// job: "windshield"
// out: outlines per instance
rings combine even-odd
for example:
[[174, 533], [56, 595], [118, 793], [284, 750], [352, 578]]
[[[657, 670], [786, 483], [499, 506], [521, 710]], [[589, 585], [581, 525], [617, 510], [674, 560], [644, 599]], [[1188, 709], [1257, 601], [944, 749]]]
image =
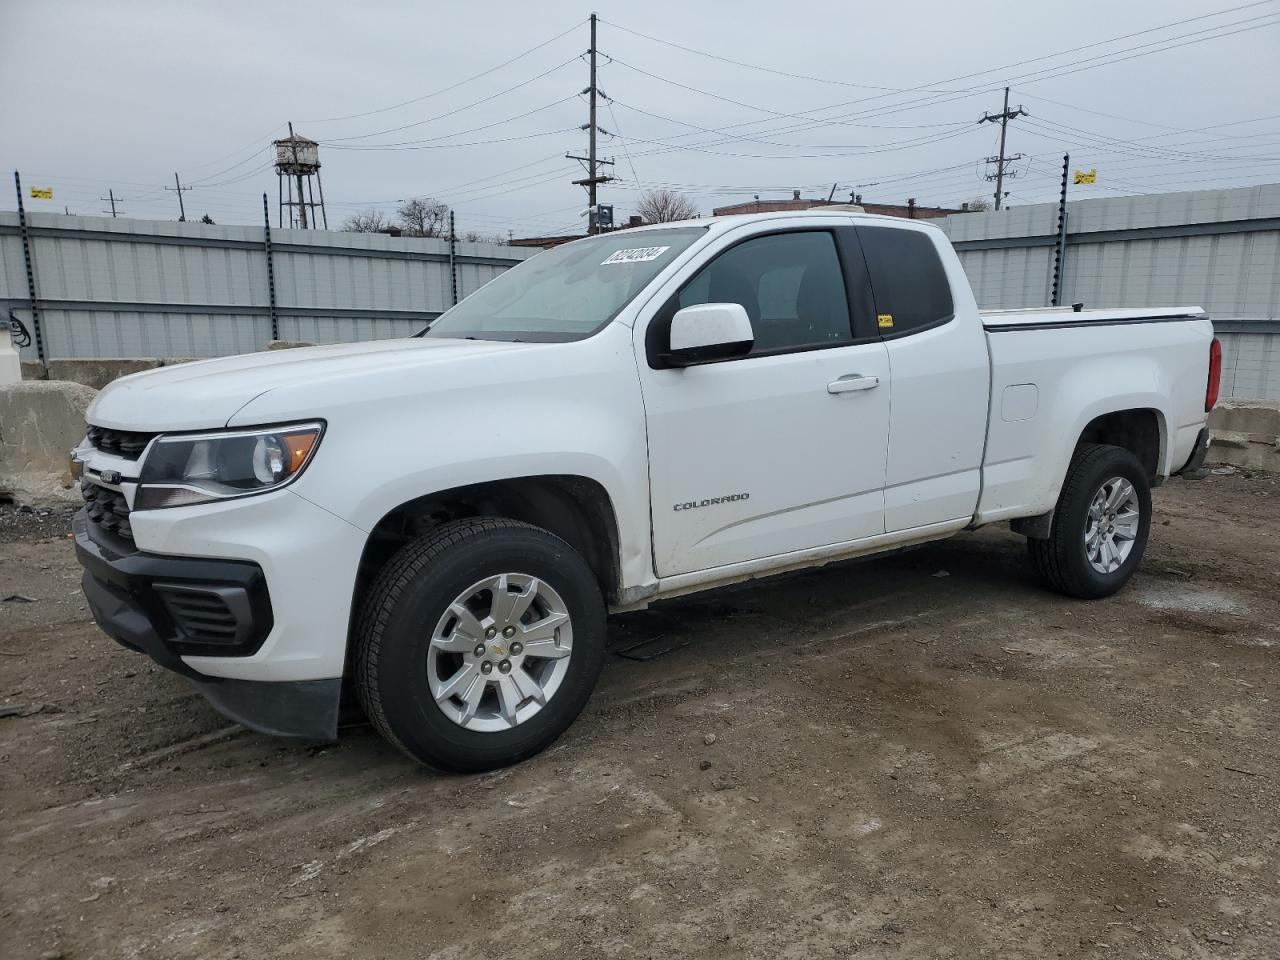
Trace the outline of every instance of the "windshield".
[[430, 337], [551, 342], [564, 342], [586, 338], [601, 329], [672, 260], [707, 230], [703, 227], [618, 232], [571, 243], [549, 249], [503, 273], [439, 317], [425, 334]]

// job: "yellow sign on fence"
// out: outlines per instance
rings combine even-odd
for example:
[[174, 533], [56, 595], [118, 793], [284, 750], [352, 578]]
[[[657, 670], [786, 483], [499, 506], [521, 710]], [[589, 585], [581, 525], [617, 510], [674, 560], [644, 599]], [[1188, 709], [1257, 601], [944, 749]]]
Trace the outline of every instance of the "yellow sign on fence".
[[36, 187], [34, 186], [30, 188], [30, 194], [32, 199], [37, 199], [52, 200], [54, 195], [53, 187]]
[[1095, 168], [1087, 171], [1077, 170], [1074, 173], [1074, 185], [1095, 184], [1097, 179], [1097, 170]]

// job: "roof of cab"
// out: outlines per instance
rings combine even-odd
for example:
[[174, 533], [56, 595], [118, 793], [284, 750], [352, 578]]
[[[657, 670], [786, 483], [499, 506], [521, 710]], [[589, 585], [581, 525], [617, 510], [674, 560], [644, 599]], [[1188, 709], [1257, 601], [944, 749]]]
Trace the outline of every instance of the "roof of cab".
[[928, 229], [939, 229], [936, 225], [924, 220], [909, 219], [879, 214], [872, 214], [850, 208], [819, 207], [804, 210], [767, 212], [716, 216], [657, 224], [649, 224], [627, 229], [634, 230], [657, 230], [695, 226], [703, 226], [715, 229], [726, 229], [751, 222], [783, 222], [796, 219], [835, 218], [856, 222], [916, 226]]

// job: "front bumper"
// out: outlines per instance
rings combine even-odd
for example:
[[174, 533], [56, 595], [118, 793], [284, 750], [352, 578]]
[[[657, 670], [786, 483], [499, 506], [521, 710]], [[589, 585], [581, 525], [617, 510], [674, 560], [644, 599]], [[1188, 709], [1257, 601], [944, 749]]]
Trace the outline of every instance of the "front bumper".
[[134, 549], [125, 541], [91, 530], [83, 509], [72, 521], [77, 557], [83, 568], [82, 587], [96, 623], [125, 647], [147, 654], [159, 664], [186, 677], [224, 715], [255, 730], [271, 734], [320, 739], [335, 738], [342, 678], [287, 681], [263, 681], [209, 676], [194, 669], [184, 658], [253, 657], [273, 632], [274, 616], [265, 576], [256, 562], [160, 555]]

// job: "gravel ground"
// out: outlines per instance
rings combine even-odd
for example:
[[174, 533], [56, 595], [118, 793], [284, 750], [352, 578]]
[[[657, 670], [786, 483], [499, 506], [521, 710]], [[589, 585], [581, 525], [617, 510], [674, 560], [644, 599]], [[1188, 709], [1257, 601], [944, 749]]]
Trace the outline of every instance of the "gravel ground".
[[1196, 483], [1173, 481], [1156, 492], [1157, 521], [1144, 569], [1117, 598], [1086, 604], [1044, 593], [1028, 577], [1020, 538], [996, 528], [872, 562], [842, 564], [680, 601], [611, 621], [613, 652], [596, 695], [577, 725], [549, 752], [516, 768], [480, 777], [442, 777], [414, 767], [359, 724], [331, 746], [275, 740], [228, 725], [179, 679], [113, 644], [88, 621], [67, 536], [68, 517], [0, 514], [0, 595], [30, 597], [0, 603], [0, 941], [4, 958], [465, 958], [728, 957], [1277, 958], [1280, 946], [1280, 478], [1237, 473]]

